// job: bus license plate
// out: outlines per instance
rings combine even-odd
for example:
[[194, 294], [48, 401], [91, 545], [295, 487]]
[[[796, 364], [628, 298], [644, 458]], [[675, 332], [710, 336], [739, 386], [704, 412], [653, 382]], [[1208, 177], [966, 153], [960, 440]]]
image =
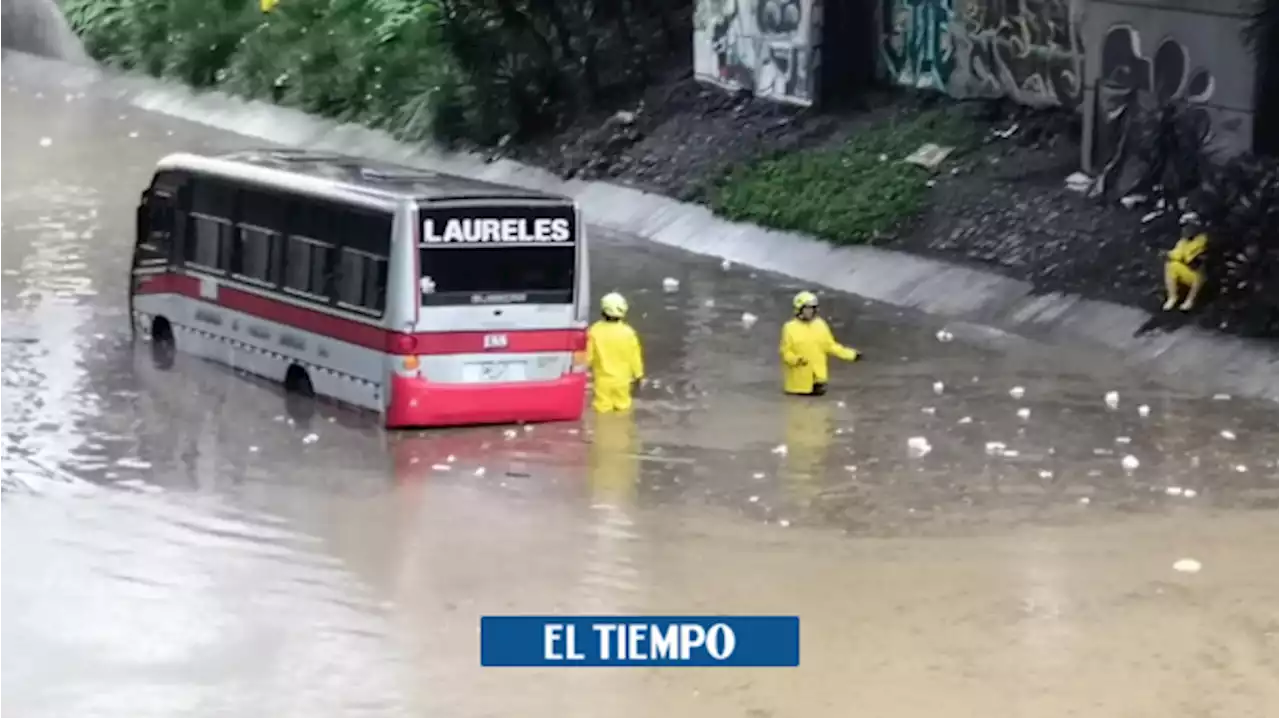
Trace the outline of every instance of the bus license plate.
[[465, 364], [463, 370], [463, 378], [466, 383], [483, 383], [521, 381], [525, 379], [525, 369], [524, 362], [479, 362]]

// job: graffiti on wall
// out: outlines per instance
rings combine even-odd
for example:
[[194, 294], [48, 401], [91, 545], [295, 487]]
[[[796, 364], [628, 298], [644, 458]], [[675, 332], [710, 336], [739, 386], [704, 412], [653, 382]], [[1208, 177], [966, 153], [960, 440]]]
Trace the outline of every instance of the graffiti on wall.
[[902, 86], [948, 91], [954, 63], [953, 49], [949, 30], [953, 17], [952, 0], [886, 0], [881, 12], [881, 57], [886, 72], [893, 81]]
[[881, 57], [887, 75], [899, 85], [939, 90], [956, 97], [1009, 97], [1025, 104], [1077, 106], [1081, 100], [1083, 48], [1079, 26], [1081, 0], [884, 0], [881, 13]]
[[697, 0], [694, 36], [694, 66], [696, 78], [733, 90], [749, 90], [756, 96], [801, 105], [811, 105], [815, 98], [820, 32], [820, 2], [816, 0]]
[[1083, 87], [1083, 46], [1079, 25], [1079, 0], [970, 0], [950, 28], [956, 57], [951, 90], [953, 95], [971, 97], [1008, 97], [1022, 103], [1035, 106], [1056, 105], [1074, 108], [1080, 104]]
[[1113, 175], [1115, 170], [1124, 163], [1125, 156], [1133, 150], [1126, 142], [1140, 111], [1163, 106], [1172, 101], [1184, 101], [1191, 105], [1185, 112], [1208, 140], [1214, 124], [1209, 111], [1203, 104], [1212, 98], [1215, 88], [1214, 76], [1207, 68], [1194, 65], [1189, 50], [1174, 37], [1164, 37], [1151, 56], [1145, 55], [1138, 29], [1128, 24], [1118, 24], [1109, 28], [1102, 41], [1096, 103], [1097, 130], [1093, 156], [1105, 162], [1098, 191], [1105, 191], [1108, 184], [1118, 180]]

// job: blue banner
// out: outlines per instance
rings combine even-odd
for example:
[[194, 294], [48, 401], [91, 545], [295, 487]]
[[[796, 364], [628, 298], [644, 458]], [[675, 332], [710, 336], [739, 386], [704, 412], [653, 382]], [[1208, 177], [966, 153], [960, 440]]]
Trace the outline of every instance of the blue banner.
[[481, 665], [488, 667], [542, 667], [661, 666], [798, 667], [800, 652], [799, 617], [791, 616], [486, 616], [481, 619]]

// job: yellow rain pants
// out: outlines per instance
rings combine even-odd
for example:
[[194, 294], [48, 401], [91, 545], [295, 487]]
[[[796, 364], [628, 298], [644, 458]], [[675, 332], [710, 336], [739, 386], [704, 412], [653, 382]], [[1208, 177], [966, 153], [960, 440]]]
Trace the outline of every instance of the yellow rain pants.
[[593, 406], [598, 413], [629, 410], [632, 404], [631, 393], [633, 383], [644, 377], [644, 369], [641, 345], [638, 336], [632, 327], [624, 321], [599, 320], [588, 329], [588, 363], [593, 376], [594, 391]]
[[828, 355], [833, 355], [847, 361], [855, 361], [859, 355], [856, 351], [840, 344], [835, 340], [827, 323], [820, 316], [807, 321], [796, 318], [789, 321], [783, 327], [780, 344], [780, 353], [783, 365], [783, 377], [784, 391], [789, 394], [809, 395], [813, 392], [815, 384], [825, 384], [828, 380]]

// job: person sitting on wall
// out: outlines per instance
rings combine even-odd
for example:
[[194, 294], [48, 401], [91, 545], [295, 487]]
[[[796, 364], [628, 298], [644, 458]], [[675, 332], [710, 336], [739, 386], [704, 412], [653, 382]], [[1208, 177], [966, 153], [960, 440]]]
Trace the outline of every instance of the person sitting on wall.
[[[1190, 214], [1183, 217], [1183, 225], [1180, 238], [1172, 249], [1167, 253], [1164, 274], [1167, 299], [1163, 307], [1164, 311], [1169, 311], [1177, 307], [1184, 311], [1191, 310], [1205, 282], [1203, 262], [1208, 244], [1208, 236], [1195, 215]], [[1179, 299], [1183, 285], [1187, 287], [1187, 292], [1179, 307]]]

